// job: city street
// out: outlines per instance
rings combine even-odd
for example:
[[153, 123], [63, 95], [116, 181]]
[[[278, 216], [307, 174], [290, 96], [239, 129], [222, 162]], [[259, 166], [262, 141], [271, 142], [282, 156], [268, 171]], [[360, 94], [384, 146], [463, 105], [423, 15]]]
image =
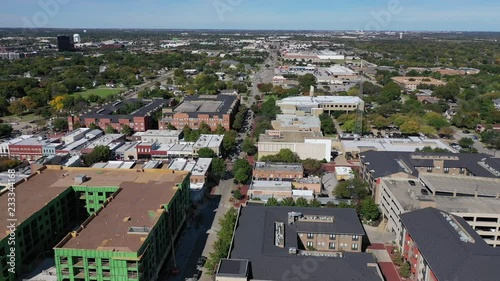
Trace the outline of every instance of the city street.
[[[198, 218], [188, 222], [182, 236], [177, 244], [175, 249], [177, 266], [180, 270], [179, 274], [175, 276], [171, 275], [167, 276], [163, 276], [158, 279], [161, 281], [183, 281], [187, 278], [191, 278], [196, 272], [196, 267], [198, 259], [202, 256], [208, 257], [213, 245], [217, 238], [217, 233], [220, 229], [219, 220], [232, 206], [229, 202], [229, 198], [231, 194], [232, 179], [221, 181], [219, 186], [215, 187], [211, 195], [208, 196], [203, 203], [198, 206], [199, 216]], [[201, 280], [211, 280], [209, 274], [205, 272], [202, 275]]]
[[[473, 147], [478, 150], [479, 153], [482, 153], [494, 156], [495, 157], [500, 157], [500, 153], [498, 153], [498, 150], [490, 149], [486, 148], [483, 143], [482, 143], [478, 140], [479, 141], [474, 141]], [[465, 137], [471, 138], [474, 134], [473, 130], [470, 134], [463, 133], [463, 131], [458, 128], [454, 127], [453, 128], [455, 131], [454, 138], [453, 142], [457, 142], [461, 139]]]

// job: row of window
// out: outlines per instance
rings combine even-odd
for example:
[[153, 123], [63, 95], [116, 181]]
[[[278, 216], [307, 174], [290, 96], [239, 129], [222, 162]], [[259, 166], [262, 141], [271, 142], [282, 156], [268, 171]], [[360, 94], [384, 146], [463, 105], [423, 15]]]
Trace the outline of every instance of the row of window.
[[[331, 250], [335, 250], [336, 248], [335, 242], [331, 242], [328, 244], [328, 248]], [[351, 246], [351, 250], [358, 250], [358, 243], [352, 243]], [[349, 244], [345, 243], [340, 243], [340, 248], [343, 249], [347, 248]], [[307, 247], [310, 248], [314, 247], [314, 243], [310, 241], [307, 242]], [[323, 242], [318, 242], [317, 245], [318, 247], [323, 246], [326, 244]]]
[[[308, 239], [314, 239], [315, 234], [313, 233], [308, 233], [307, 236]], [[359, 235], [352, 235], [352, 240], [354, 241], [358, 241], [359, 239]], [[330, 240], [334, 240], [336, 239], [336, 235], [334, 234], [329, 234], [329, 238]], [[322, 236], [324, 234], [317, 234]]]

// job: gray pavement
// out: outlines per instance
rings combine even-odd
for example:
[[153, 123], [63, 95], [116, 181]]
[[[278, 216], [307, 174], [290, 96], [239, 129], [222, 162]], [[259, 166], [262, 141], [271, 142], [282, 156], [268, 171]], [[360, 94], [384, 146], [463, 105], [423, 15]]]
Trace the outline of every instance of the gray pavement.
[[[494, 149], [489, 149], [485, 147], [485, 145], [478, 140], [474, 142], [473, 147], [478, 150], [479, 153], [482, 153], [491, 155], [495, 157], [500, 157], [500, 153], [498, 153], [498, 150]], [[465, 137], [472, 138], [473, 135], [477, 135], [479, 139], [479, 135], [472, 131], [469, 134], [463, 133], [463, 131], [458, 128], [454, 127], [452, 128], [456, 130], [454, 136], [455, 140], [448, 142], [457, 142], [461, 139]]]
[[377, 227], [372, 226], [364, 224], [363, 224], [366, 234], [371, 244], [378, 243], [384, 244], [387, 243], [391, 243], [396, 240], [396, 234], [389, 232], [385, 229], [385, 225], [381, 224]]

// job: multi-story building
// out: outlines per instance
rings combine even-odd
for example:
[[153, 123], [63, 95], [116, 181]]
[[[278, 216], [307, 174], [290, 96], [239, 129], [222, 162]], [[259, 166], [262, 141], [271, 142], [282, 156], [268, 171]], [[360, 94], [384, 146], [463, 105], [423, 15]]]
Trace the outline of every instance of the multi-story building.
[[276, 180], [274, 179], [286, 180], [299, 179], [304, 177], [304, 169], [302, 163], [284, 163], [260, 162], [256, 162], [254, 166], [253, 173], [253, 179]]
[[457, 176], [476, 176], [483, 177], [500, 178], [500, 159], [484, 154], [470, 154], [436, 153], [402, 152], [386, 151], [368, 151], [360, 153], [361, 165], [360, 174], [369, 184], [373, 194], [377, 194], [377, 186], [381, 177], [391, 177], [415, 179], [420, 175], [429, 173]]
[[10, 156], [10, 152], [9, 149], [10, 145], [15, 144], [27, 139], [33, 138], [33, 135], [22, 135], [16, 138], [4, 141], [0, 143], [0, 156]]
[[286, 115], [295, 115], [299, 116], [308, 115], [314, 115], [318, 116], [323, 113], [342, 112], [346, 113], [358, 110], [364, 111], [364, 101], [358, 97], [348, 96], [298, 96], [294, 97], [289, 97], [277, 101], [276, 104], [280, 108], [282, 113]]
[[219, 124], [227, 130], [231, 130], [235, 115], [238, 111], [240, 102], [239, 97], [235, 95], [230, 95], [220, 94], [218, 95], [187, 95], [179, 105], [174, 108], [167, 108], [163, 110], [164, 118], [159, 121], [159, 130], [167, 129], [169, 124], [180, 130], [186, 125], [193, 129], [198, 129], [202, 123], [206, 123], [214, 132]]
[[202, 200], [206, 189], [206, 184], [212, 160], [211, 158], [200, 158], [196, 160], [189, 160], [182, 158], [178, 158], [171, 161], [168, 167], [169, 169], [174, 170], [190, 172], [191, 173], [190, 180], [191, 199], [195, 202]]
[[428, 207], [433, 207], [464, 218], [471, 227], [490, 245], [494, 247], [500, 247], [500, 189], [500, 179], [477, 177], [461, 177], [426, 174], [421, 176], [419, 180], [414, 180], [391, 178], [382, 178], [376, 202], [380, 207], [385, 224], [387, 229], [397, 234], [401, 232], [402, 226], [399, 218], [401, 214]]
[[120, 132], [123, 126], [127, 125], [136, 132], [141, 132], [146, 131], [155, 127], [154, 115], [170, 104], [170, 100], [164, 99], [143, 100], [141, 99], [128, 99], [126, 100], [113, 102], [105, 105], [99, 109], [88, 112], [78, 116], [69, 116], [68, 121], [69, 129], [72, 131], [76, 124], [88, 127], [92, 124], [94, 124], [105, 130], [108, 125]]
[[446, 85], [446, 82], [441, 81], [434, 78], [426, 77], [408, 77], [401, 76], [397, 77], [394, 77], [391, 79], [405, 89], [411, 91], [417, 90], [417, 89], [419, 85], [438, 86]]
[[412, 280], [421, 281], [445, 281], [449, 280], [460, 281], [488, 281], [497, 279], [500, 274], [500, 250], [489, 247], [479, 236], [462, 218], [434, 208], [427, 208], [403, 214], [401, 218], [403, 228], [398, 237], [398, 243], [401, 248], [403, 257], [410, 265], [413, 276]]
[[122, 146], [125, 142], [125, 135], [121, 134], [106, 134], [88, 143], [81, 151], [82, 154], [87, 154], [91, 153], [94, 149], [95, 147], [100, 146], [108, 146], [114, 154], [115, 150]]
[[42, 137], [33, 137], [31, 138], [24, 139], [18, 142], [10, 143], [8, 145], [9, 156], [13, 158], [32, 161], [37, 159], [43, 156], [55, 155], [58, 148], [63, 146], [61, 143], [58, 143], [53, 140]]
[[150, 130], [143, 132], [138, 132], [132, 135], [132, 139], [136, 141], [148, 142], [153, 143], [155, 142], [159, 144], [167, 144], [178, 143], [181, 139], [183, 134], [183, 130]]
[[[16, 208], [15, 217], [17, 221], [16, 232], [3, 231], [0, 237], [0, 279], [12, 281], [16, 280], [37, 266], [36, 260], [54, 249], [55, 264], [57, 271], [57, 280], [152, 280], [156, 280], [163, 263], [171, 258], [173, 241], [178, 236], [186, 216], [185, 210], [189, 205], [189, 174], [165, 169], [155, 170], [140, 170], [93, 168], [66, 168], [59, 166], [45, 166], [15, 186], [16, 201], [22, 203], [25, 207]], [[4, 189], [0, 196], [1, 209], [5, 210], [0, 216], [4, 222], [12, 219], [7, 211], [11, 201], [10, 190]], [[14, 273], [8, 272], [11, 255], [15, 255]], [[9, 243], [15, 233], [15, 244]]]
[[73, 51], [74, 49], [74, 43], [71, 36], [63, 35], [59, 35], [61, 36], [57, 36], [57, 41], [58, 51], [61, 52], [66, 52]]
[[199, 150], [203, 148], [208, 148], [212, 149], [215, 153], [217, 155], [221, 155], [222, 151], [222, 149], [223, 135], [200, 135], [199, 139], [194, 143], [193, 148], [193, 154], [197, 155]]
[[283, 115], [277, 115], [275, 120], [271, 121], [272, 126], [274, 130], [283, 131], [306, 131], [321, 132], [321, 123], [319, 117], [315, 116], [305, 116]]
[[323, 137], [322, 132], [301, 132], [269, 130], [259, 136], [259, 141], [257, 145], [258, 149], [258, 156], [261, 157], [268, 155], [274, 155], [279, 153], [281, 149], [289, 149], [296, 154], [302, 159], [312, 158], [320, 161], [324, 159], [328, 161], [331, 159], [332, 143], [332, 138]]
[[69, 133], [68, 133], [61, 138], [61, 139], [65, 144], [69, 144], [77, 141], [84, 138], [86, 134], [90, 132], [92, 130], [88, 128], [79, 128]]
[[[240, 209], [239, 215], [228, 259], [223, 259], [219, 265], [216, 275], [216, 280], [280, 280], [299, 279], [300, 273], [306, 280], [323, 280], [327, 278], [333, 281], [355, 280], [374, 281], [384, 280], [372, 255], [367, 253], [362, 253], [362, 244], [365, 233], [354, 209], [330, 209], [287, 207], [248, 206]], [[296, 264], [308, 265], [301, 273], [293, 269]], [[314, 260], [314, 256], [322, 257]]]

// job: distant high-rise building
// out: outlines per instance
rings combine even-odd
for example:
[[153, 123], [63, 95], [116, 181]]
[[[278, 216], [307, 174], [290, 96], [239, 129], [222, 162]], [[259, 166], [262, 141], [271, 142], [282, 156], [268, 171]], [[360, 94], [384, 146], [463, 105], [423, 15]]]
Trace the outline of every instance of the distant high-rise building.
[[402, 39], [403, 39], [403, 34], [401, 31], [399, 34], [399, 38]]
[[61, 52], [66, 52], [74, 50], [74, 44], [71, 37], [69, 36], [62, 35], [57, 37], [58, 51]]
[[73, 37], [73, 43], [78, 44], [76, 43], [81, 43], [81, 36], [78, 34], [74, 34]]

